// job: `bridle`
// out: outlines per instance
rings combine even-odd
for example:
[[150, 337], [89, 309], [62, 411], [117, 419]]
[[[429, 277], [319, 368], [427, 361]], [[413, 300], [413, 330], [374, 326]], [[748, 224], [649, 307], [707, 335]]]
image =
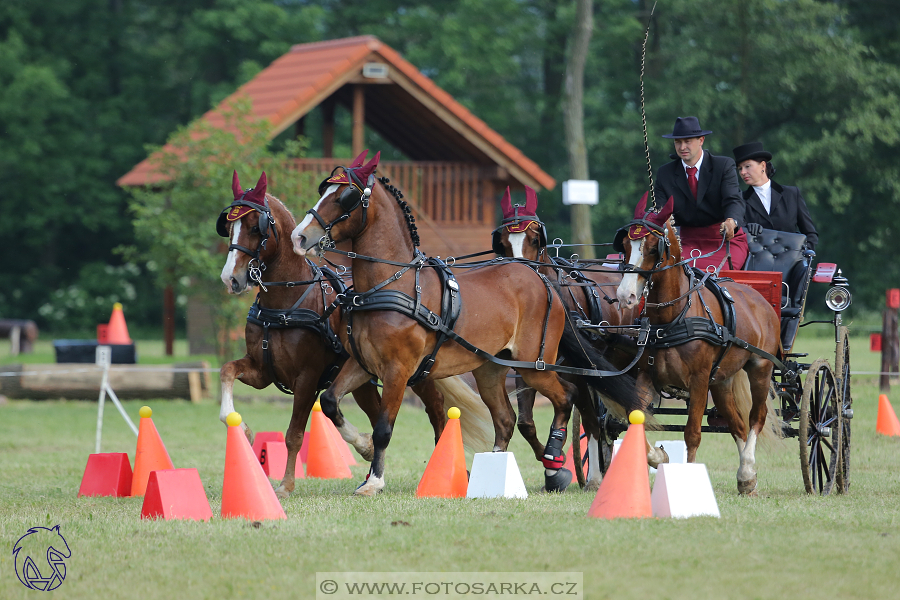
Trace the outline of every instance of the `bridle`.
[[492, 248], [497, 255], [504, 256], [504, 251], [500, 241], [500, 237], [503, 229], [509, 227], [518, 226], [523, 223], [530, 223], [527, 227], [518, 233], [522, 233], [531, 227], [531, 223], [537, 223], [541, 244], [541, 252], [542, 254], [547, 245], [546, 229], [544, 223], [535, 215], [519, 215], [520, 205], [516, 204], [513, 206], [514, 214], [511, 216], [503, 219], [499, 227], [492, 231]]
[[267, 240], [272, 236], [278, 243], [278, 235], [276, 223], [271, 211], [268, 201], [265, 197], [262, 204], [243, 199], [254, 189], [249, 188], [220, 213], [216, 226], [217, 234], [228, 239], [229, 231], [227, 223], [227, 213], [237, 206], [245, 206], [251, 208], [259, 213], [259, 221], [258, 226], [262, 240], [255, 250], [246, 247], [236, 243], [229, 244], [228, 251], [238, 250], [251, 257], [248, 263], [248, 275], [250, 280], [260, 286], [263, 291], [268, 291], [261, 279], [262, 273], [267, 269], [260, 256], [261, 251], [266, 249]]
[[340, 166], [333, 170], [331, 176], [320, 183], [318, 190], [320, 197], [325, 193], [337, 169], [342, 169], [351, 181], [336, 200], [339, 206], [344, 212], [328, 224], [314, 208], [307, 211], [319, 224], [326, 233], [319, 241], [319, 247], [333, 249], [336, 244], [331, 234], [332, 227], [350, 218], [355, 209], [362, 206], [362, 227], [365, 227], [367, 220], [367, 210], [369, 206], [369, 201], [375, 182], [375, 174], [371, 172], [364, 187], [356, 172], [356, 168], [348, 168]]

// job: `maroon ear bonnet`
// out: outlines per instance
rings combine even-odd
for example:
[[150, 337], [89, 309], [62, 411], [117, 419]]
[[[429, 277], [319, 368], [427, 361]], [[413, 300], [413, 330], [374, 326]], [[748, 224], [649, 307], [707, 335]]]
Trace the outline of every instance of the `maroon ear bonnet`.
[[[526, 204], [524, 208], [518, 205], [514, 208], [511, 201], [511, 196], [509, 187], [508, 186], [501, 201], [501, 208], [503, 212], [503, 221], [512, 221], [507, 226], [508, 231], [512, 233], [520, 233], [526, 230], [532, 222], [540, 222], [536, 215], [537, 205], [537, 196], [535, 190], [525, 185], [526, 197]], [[535, 217], [535, 219], [527, 219], [522, 217]], [[518, 222], [514, 221], [518, 218]]]
[[[634, 215], [634, 220], [645, 220], [662, 227], [672, 214], [674, 206], [674, 200], [671, 195], [663, 208], [658, 212], [646, 211], [646, 204], [649, 192], [645, 192], [635, 208]], [[628, 229], [628, 237], [633, 240], [640, 239], [650, 234], [652, 230], [642, 224], [633, 224]]]
[[[241, 188], [236, 170], [233, 175], [232, 188], [235, 200], [242, 200], [258, 204], [262, 207], [266, 206], [265, 195], [266, 197], [267, 180], [265, 172], [262, 173], [255, 187], [245, 193]], [[255, 209], [245, 205], [238, 205], [231, 208], [226, 217], [228, 221], [237, 221]]]
[[359, 181], [365, 184], [369, 176], [374, 173], [378, 164], [380, 157], [380, 150], [369, 162], [364, 165], [363, 163], [369, 151], [365, 150], [356, 158], [350, 166], [343, 170], [340, 174], [334, 175], [326, 180], [327, 183], [348, 184], [352, 183], [347, 170], [353, 170], [355, 175]]

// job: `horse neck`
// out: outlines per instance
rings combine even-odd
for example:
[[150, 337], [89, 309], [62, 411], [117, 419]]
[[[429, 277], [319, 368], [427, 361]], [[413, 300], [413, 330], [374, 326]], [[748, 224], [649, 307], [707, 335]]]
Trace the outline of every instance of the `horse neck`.
[[[379, 183], [373, 191], [365, 228], [352, 239], [354, 252], [361, 255], [403, 263], [410, 263], [414, 257], [414, 248], [403, 213], [396, 201]], [[354, 289], [359, 292], [367, 291], [379, 283], [389, 278], [402, 268], [395, 265], [380, 263], [354, 257], [352, 261], [352, 269]], [[413, 289], [414, 279], [405, 276], [400, 281], [409, 281], [408, 285], [392, 285], [393, 288], [401, 287]]]
[[[263, 281], [310, 281], [314, 274], [306, 259], [294, 254], [290, 239], [290, 235], [296, 225], [295, 220], [288, 209], [275, 197], [267, 194], [270, 208], [276, 224], [277, 236], [270, 236], [266, 246], [272, 245], [274, 252], [263, 257], [267, 269], [263, 274]], [[260, 287], [260, 303], [267, 308], [289, 308], [306, 291], [307, 285], [289, 288], [284, 286], [273, 286], [264, 291]]]
[[[650, 303], [663, 303], [671, 301], [685, 294], [689, 288], [690, 284], [682, 266], [667, 269], [651, 276], [652, 286], [646, 299]], [[652, 323], [669, 323], [674, 321], [683, 309], [689, 298], [685, 297], [669, 306], [657, 308], [648, 308], [647, 313]], [[680, 262], [680, 257], [676, 257], [673, 262]]]

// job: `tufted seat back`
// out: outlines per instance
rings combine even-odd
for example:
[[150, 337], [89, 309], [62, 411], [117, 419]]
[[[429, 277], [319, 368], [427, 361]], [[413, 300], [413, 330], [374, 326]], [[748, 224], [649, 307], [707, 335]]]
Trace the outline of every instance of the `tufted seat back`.
[[806, 235], [801, 233], [791, 233], [773, 230], [763, 229], [759, 236], [747, 236], [749, 254], [744, 269], [750, 271], [777, 271], [782, 273], [782, 280], [786, 285], [782, 290], [782, 341], [786, 351], [790, 349], [799, 324], [811, 272], [813, 252], [806, 249]]

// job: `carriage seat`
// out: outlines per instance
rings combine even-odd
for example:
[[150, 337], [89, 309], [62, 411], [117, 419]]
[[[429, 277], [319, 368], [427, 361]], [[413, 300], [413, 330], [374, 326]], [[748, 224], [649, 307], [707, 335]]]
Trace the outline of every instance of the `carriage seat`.
[[814, 252], [806, 247], [807, 239], [805, 234], [763, 229], [758, 237], [747, 234], [749, 255], [743, 270], [752, 271], [776, 271], [782, 273], [782, 340], [785, 347], [789, 349], [796, 334], [810, 277]]

